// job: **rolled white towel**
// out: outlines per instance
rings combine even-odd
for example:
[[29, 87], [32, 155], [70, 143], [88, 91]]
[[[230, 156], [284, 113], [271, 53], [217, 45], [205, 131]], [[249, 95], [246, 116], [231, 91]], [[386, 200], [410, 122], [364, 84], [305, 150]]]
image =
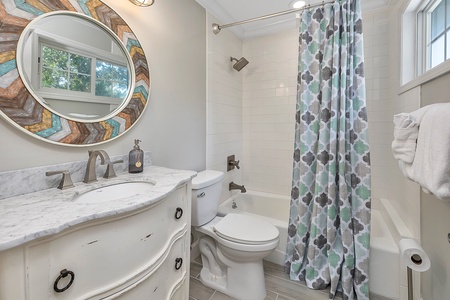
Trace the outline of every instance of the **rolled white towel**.
[[450, 201], [450, 122], [447, 121], [450, 119], [450, 103], [444, 103], [427, 106], [421, 111], [419, 131], [414, 159], [412, 163], [407, 163], [403, 161], [399, 160], [399, 166], [405, 176], [411, 180], [419, 183], [424, 191], [428, 191], [433, 194], [438, 198], [442, 200]]
[[419, 133], [419, 126], [422, 119], [424, 115], [429, 109], [433, 107], [438, 104], [434, 104], [419, 109], [411, 113], [402, 113], [395, 115], [393, 119], [394, 125], [394, 140], [391, 145], [393, 156], [398, 160], [405, 163], [410, 164], [414, 161]]
[[416, 145], [417, 147], [416, 139], [408, 141], [409, 140], [394, 140], [391, 145], [392, 149], [393, 156], [398, 160], [407, 163], [412, 163], [414, 160], [415, 155], [416, 151]]
[[413, 127], [417, 124], [416, 121], [415, 117], [411, 114], [407, 113], [399, 113], [401, 114], [394, 115], [393, 121], [395, 126], [395, 128], [409, 128]]
[[415, 117], [410, 114], [402, 113], [394, 116], [394, 140], [391, 145], [393, 154], [396, 159], [408, 163], [412, 163], [415, 157], [416, 143], [418, 137], [419, 131], [419, 125], [416, 121]]

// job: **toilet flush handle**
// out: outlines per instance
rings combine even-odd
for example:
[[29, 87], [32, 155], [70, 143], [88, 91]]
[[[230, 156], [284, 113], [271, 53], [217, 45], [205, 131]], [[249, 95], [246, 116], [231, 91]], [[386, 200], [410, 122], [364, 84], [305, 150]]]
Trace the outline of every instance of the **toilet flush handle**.
[[198, 193], [197, 198], [201, 198], [206, 196], [205, 192], [203, 192], [199, 194]]

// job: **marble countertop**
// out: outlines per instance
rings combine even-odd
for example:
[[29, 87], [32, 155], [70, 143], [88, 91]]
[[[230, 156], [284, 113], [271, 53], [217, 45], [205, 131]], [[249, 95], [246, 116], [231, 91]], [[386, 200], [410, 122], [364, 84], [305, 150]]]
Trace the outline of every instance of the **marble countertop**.
[[[75, 187], [65, 190], [54, 188], [4, 199], [0, 203], [0, 251], [6, 250], [36, 239], [56, 234], [70, 227], [92, 220], [109, 217], [128, 212], [156, 203], [164, 198], [177, 188], [196, 176], [196, 171], [175, 170], [154, 166], [148, 166], [143, 173], [134, 174], [122, 173], [115, 178], [110, 179], [98, 178], [97, 182], [86, 184], [82, 182], [74, 183]], [[156, 183], [147, 195], [134, 195], [130, 197], [113, 201], [94, 203], [77, 202], [77, 196], [98, 188], [115, 184], [136, 181], [144, 181]]]

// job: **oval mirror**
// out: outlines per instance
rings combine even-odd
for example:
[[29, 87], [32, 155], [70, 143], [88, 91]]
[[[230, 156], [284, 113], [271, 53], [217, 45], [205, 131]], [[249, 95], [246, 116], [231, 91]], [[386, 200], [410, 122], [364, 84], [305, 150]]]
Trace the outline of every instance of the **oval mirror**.
[[145, 109], [149, 95], [150, 81], [148, 66], [142, 47], [124, 20], [108, 6], [98, 0], [78, 1], [54, 0], [38, 0], [26, 5], [18, 4], [13, 0], [1, 0], [6, 10], [0, 6], [0, 10], [5, 16], [0, 27], [0, 34], [4, 37], [0, 41], [0, 114], [9, 122], [26, 133], [43, 140], [58, 144], [76, 146], [91, 145], [105, 142], [118, 137], [134, 125]]
[[17, 56], [17, 63], [19, 72], [27, 88], [40, 103], [53, 112], [66, 118], [81, 121], [100, 121], [106, 119], [127, 104], [134, 78], [134, 70], [130, 68], [132, 61], [125, 47], [109, 29], [101, 23], [91, 18], [87, 18], [83, 15], [66, 12], [46, 13], [29, 23], [22, 33], [18, 43]]

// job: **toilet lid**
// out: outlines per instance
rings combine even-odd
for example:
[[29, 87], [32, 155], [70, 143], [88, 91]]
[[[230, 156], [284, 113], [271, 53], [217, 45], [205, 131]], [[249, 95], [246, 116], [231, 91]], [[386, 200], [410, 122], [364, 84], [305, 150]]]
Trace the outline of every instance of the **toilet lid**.
[[279, 231], [274, 225], [260, 218], [250, 215], [229, 213], [222, 220], [213, 226], [214, 232], [219, 236], [225, 239], [236, 242], [246, 244], [261, 244], [273, 241], [279, 237]]

